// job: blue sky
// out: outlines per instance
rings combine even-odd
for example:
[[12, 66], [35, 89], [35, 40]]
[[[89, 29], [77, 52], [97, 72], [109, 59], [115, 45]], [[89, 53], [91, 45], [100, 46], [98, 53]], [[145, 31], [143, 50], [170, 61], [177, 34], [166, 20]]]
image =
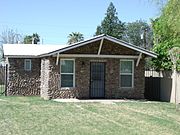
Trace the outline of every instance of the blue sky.
[[105, 15], [108, 6], [110, 2], [113, 2], [117, 10], [119, 19], [124, 22], [132, 22], [139, 19], [146, 20], [148, 23], [150, 18], [154, 18], [158, 16], [158, 9], [155, 3], [152, 3], [151, 0], [0, 0], [0, 33], [7, 28], [11, 28], [16, 30], [20, 33], [24, 35], [31, 34], [37, 32], [43, 40], [43, 44], [65, 44], [67, 41], [67, 36], [72, 32], [80, 32], [84, 35], [85, 39], [93, 36], [96, 30], [97, 25], [99, 25], [103, 19]]

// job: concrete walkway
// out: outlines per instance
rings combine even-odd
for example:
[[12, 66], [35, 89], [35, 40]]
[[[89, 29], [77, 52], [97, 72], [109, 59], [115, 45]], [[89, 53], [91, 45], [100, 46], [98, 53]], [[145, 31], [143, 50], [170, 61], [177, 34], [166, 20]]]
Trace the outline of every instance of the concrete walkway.
[[[86, 99], [78, 100], [80, 99], [75, 99], [71, 98], [73, 99], [54, 99], [52, 100], [57, 102], [72, 103], [80, 103], [78, 102], [83, 103], [98, 103], [109, 104], [113, 104], [119, 102], [138, 102], [141, 100], [130, 100], [116, 99], [90, 99], [84, 100]], [[145, 101], [144, 99], [143, 101]]]

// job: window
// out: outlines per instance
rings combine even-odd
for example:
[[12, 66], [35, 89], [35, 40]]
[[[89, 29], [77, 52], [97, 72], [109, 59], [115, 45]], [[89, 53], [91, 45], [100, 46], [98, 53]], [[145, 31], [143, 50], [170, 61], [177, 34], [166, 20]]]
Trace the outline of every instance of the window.
[[131, 88], [133, 87], [134, 71], [134, 61], [132, 60], [121, 60], [120, 63], [120, 86], [124, 88]]
[[31, 59], [25, 59], [24, 62], [24, 70], [29, 71], [31, 71]]
[[61, 59], [60, 63], [61, 67], [61, 87], [75, 87], [75, 71], [74, 60], [72, 59]]

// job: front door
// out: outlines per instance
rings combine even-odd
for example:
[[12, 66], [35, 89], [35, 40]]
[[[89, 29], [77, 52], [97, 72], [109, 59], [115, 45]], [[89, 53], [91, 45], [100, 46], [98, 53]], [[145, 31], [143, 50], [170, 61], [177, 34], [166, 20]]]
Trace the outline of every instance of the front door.
[[90, 75], [90, 97], [93, 98], [104, 98], [105, 92], [105, 63], [99, 62], [92, 62], [91, 65], [90, 72], [91, 70]]

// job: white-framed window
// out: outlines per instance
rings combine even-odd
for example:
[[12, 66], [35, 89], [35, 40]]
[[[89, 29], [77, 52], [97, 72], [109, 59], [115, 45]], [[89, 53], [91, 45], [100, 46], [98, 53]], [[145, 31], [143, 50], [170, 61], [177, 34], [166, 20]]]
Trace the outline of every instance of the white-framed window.
[[75, 87], [75, 60], [73, 59], [61, 59], [60, 62], [60, 75], [61, 73], [60, 78], [60, 83], [61, 87]]
[[24, 62], [24, 70], [27, 71], [31, 71], [32, 65], [31, 59], [25, 59]]
[[134, 60], [130, 60], [124, 59], [125, 60], [120, 60], [120, 87], [125, 88], [133, 88], [134, 82]]

